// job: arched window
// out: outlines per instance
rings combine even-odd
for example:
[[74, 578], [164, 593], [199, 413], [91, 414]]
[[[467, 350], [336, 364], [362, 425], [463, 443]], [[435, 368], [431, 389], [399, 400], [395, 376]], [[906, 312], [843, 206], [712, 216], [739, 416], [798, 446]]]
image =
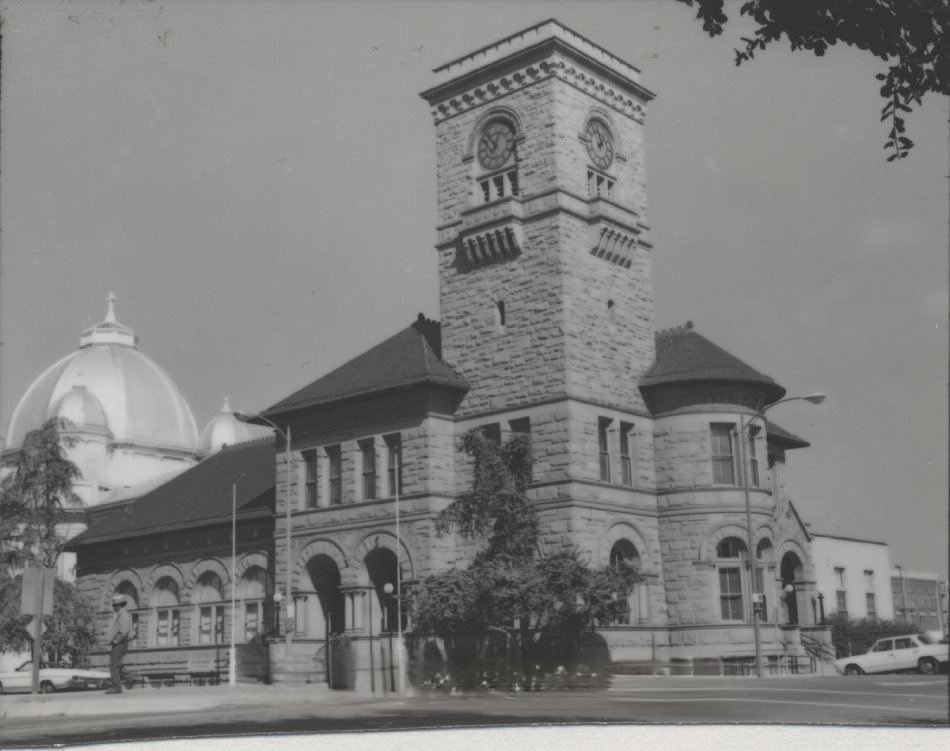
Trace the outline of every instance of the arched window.
[[506, 314], [506, 303], [502, 300], [500, 300], [495, 303], [494, 318], [496, 326], [499, 331], [504, 331], [507, 323]]
[[511, 196], [519, 196], [519, 187], [517, 163], [517, 127], [508, 117], [500, 116], [488, 120], [481, 128], [475, 143], [475, 154], [478, 171], [477, 176], [477, 197], [483, 204]]
[[244, 640], [249, 641], [262, 632], [263, 606], [266, 590], [266, 574], [263, 568], [255, 566], [247, 570], [240, 581], [237, 596], [243, 606]]
[[742, 584], [742, 571], [739, 562], [748, 548], [741, 539], [734, 537], [727, 537], [720, 541], [717, 546], [719, 590], [720, 594], [721, 618], [725, 621], [743, 621], [744, 615]]
[[[611, 548], [609, 559], [609, 566], [615, 570], [623, 568], [639, 572], [641, 563], [639, 554], [635, 546], [628, 539], [619, 539]], [[615, 625], [625, 625], [634, 624], [646, 619], [646, 605], [641, 602], [642, 596], [640, 583], [634, 583], [629, 591], [625, 593], [627, 602], [627, 611], [614, 622]]]
[[224, 625], [225, 619], [225, 606], [223, 602], [223, 589], [220, 577], [212, 571], [207, 571], [200, 576], [194, 588], [192, 599], [197, 608], [198, 622], [197, 644], [219, 644], [225, 641]]
[[180, 642], [180, 602], [178, 584], [170, 577], [163, 577], [156, 582], [150, 600], [150, 604], [153, 610], [155, 626], [155, 645], [160, 647], [167, 646], [178, 646]]

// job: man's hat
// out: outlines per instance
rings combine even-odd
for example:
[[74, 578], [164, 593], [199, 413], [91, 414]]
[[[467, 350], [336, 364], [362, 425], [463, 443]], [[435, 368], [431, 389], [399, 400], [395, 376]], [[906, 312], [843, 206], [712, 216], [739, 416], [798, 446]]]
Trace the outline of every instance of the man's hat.
[[121, 604], [123, 605], [127, 603], [127, 599], [125, 595], [119, 594], [113, 596], [112, 601], [113, 605], [117, 604]]

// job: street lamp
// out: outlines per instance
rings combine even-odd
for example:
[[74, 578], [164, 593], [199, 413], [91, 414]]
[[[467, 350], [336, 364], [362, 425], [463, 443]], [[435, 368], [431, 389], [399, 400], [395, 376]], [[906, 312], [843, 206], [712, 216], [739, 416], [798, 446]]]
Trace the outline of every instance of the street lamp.
[[[745, 506], [747, 541], [747, 568], [750, 590], [755, 587], [755, 575], [756, 571], [755, 560], [754, 534], [752, 525], [749, 468], [746, 455], [747, 445], [747, 431], [751, 430], [752, 422], [758, 419], [765, 420], [765, 413], [780, 404], [792, 401], [806, 401], [816, 405], [822, 403], [826, 397], [822, 392], [808, 395], [783, 398], [759, 409], [748, 419], [740, 415], [740, 423], [738, 438]], [[754, 640], [755, 658], [755, 672], [758, 677], [762, 677], [761, 652], [761, 641], [759, 621], [759, 602], [753, 593], [751, 616]]]
[[906, 582], [905, 574], [902, 565], [898, 564], [894, 568], [899, 572], [901, 587], [901, 621], [906, 624], [908, 622], [907, 615], [907, 605]]
[[[293, 631], [292, 624], [294, 601], [292, 595], [292, 514], [291, 491], [292, 480], [291, 429], [289, 423], [284, 431], [276, 423], [261, 414], [251, 415], [235, 411], [234, 416], [240, 421], [253, 424], [259, 424], [263, 423], [273, 428], [285, 440], [286, 508], [285, 527], [286, 563], [286, 573], [285, 594], [287, 611], [285, 620], [288, 660]], [[276, 603], [280, 604], [279, 591], [273, 596]]]

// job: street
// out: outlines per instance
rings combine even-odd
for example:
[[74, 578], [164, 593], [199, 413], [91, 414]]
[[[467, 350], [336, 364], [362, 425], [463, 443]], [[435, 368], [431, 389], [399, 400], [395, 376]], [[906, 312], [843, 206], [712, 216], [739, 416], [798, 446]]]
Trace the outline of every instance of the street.
[[616, 677], [610, 690], [599, 692], [551, 692], [510, 695], [503, 693], [464, 696], [432, 695], [398, 698], [340, 700], [326, 703], [295, 701], [248, 706], [222, 705], [202, 711], [68, 716], [26, 717], [3, 720], [0, 742], [24, 747], [181, 737], [396, 730], [549, 724], [638, 724], [760, 724], [945, 727], [948, 722], [948, 686], [946, 676], [891, 675], [883, 676], [765, 679]]

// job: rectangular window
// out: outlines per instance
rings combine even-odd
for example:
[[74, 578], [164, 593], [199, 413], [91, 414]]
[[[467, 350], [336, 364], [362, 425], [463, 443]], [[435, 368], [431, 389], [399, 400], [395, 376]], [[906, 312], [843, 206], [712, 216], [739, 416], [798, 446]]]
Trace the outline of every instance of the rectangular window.
[[199, 623], [198, 644], [219, 644], [224, 643], [224, 605], [206, 605], [199, 608]]
[[599, 464], [599, 479], [603, 482], [611, 482], [611, 474], [609, 444], [609, 430], [612, 420], [601, 417], [598, 421], [598, 442]]
[[501, 446], [501, 432], [499, 423], [492, 423], [481, 426], [482, 435], [489, 441], [497, 446]]
[[623, 485], [630, 486], [634, 486], [633, 465], [631, 450], [631, 433], [634, 426], [629, 423], [621, 422], [620, 427], [620, 452], [621, 474], [621, 481]]
[[588, 186], [588, 195], [591, 197], [611, 197], [614, 186], [614, 180], [592, 170], [588, 170], [587, 174]]
[[140, 646], [138, 637], [139, 635], [139, 613], [131, 613], [132, 627], [129, 643], [129, 648], [134, 649]]
[[869, 591], [866, 595], [866, 611], [868, 619], [876, 619], [877, 617], [875, 593]]
[[391, 496], [401, 495], [403, 490], [403, 469], [401, 435], [395, 434], [384, 437], [387, 449], [387, 467], [388, 495]]
[[845, 618], [848, 618], [847, 600], [846, 591], [842, 590], [836, 590], [836, 610], [837, 614]]
[[359, 442], [362, 464], [362, 494], [364, 499], [369, 500], [376, 498], [376, 461], [374, 440], [371, 438]]
[[743, 610], [741, 580], [741, 572], [739, 568], [719, 568], [719, 577], [721, 612], [722, 620], [742, 621], [743, 617]]
[[317, 481], [317, 454], [316, 450], [303, 451], [303, 457], [305, 465], [305, 508], [316, 508], [318, 504]]
[[[525, 436], [530, 440], [531, 434], [531, 429], [530, 418], [526, 417], [511, 420], [509, 423], [510, 430], [513, 434]], [[529, 465], [529, 481], [533, 479], [533, 473]]]
[[156, 611], [156, 646], [179, 646], [179, 639], [180, 613], [175, 609], [164, 609]]
[[864, 570], [864, 574], [865, 592], [874, 592], [875, 589], [874, 584], [874, 574], [873, 570]]
[[330, 446], [325, 449], [328, 461], [329, 500], [331, 505], [338, 505], [342, 503], [342, 459], [341, 448], [338, 444], [334, 446]]
[[713, 472], [713, 483], [721, 485], [735, 485], [735, 469], [733, 443], [733, 432], [734, 428], [733, 424], [713, 423], [711, 427], [711, 437]]
[[834, 575], [836, 587], [843, 590], [846, 588], [845, 575], [845, 571], [844, 567], [834, 567]]
[[750, 482], [753, 487], [760, 487], [759, 466], [756, 451], [756, 443], [755, 436], [750, 427], [748, 438], [748, 445], [750, 468]]
[[764, 587], [765, 582], [764, 571], [762, 567], [757, 565], [754, 569], [753, 574], [754, 583], [753, 588], [753, 592], [758, 596], [761, 603], [761, 607], [758, 614], [759, 620], [763, 621], [767, 620], [768, 605]]

